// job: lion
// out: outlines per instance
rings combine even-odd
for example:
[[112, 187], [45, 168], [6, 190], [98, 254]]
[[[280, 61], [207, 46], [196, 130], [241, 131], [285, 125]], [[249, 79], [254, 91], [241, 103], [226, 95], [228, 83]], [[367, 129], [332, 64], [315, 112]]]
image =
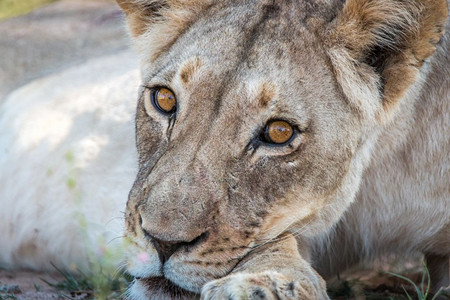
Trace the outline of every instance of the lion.
[[142, 84], [139, 93], [136, 116], [136, 142], [139, 159], [139, 172], [129, 195], [125, 215], [125, 231], [129, 241], [125, 269], [136, 278], [129, 290], [130, 299], [328, 299], [325, 280], [348, 268], [384, 255], [395, 254], [405, 257], [423, 252], [430, 271], [433, 289], [448, 286], [450, 248], [449, 143], [450, 39], [444, 33], [447, 28], [448, 0], [247, 0], [116, 0], [126, 15], [129, 30], [141, 60]]

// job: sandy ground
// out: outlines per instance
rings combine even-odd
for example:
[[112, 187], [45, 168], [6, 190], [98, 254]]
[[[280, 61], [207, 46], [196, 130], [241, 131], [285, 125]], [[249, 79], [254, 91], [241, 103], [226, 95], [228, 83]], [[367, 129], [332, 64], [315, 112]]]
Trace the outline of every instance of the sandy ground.
[[57, 291], [44, 282], [43, 280], [53, 283], [57, 282], [62, 279], [59, 275], [53, 274], [38, 273], [29, 271], [10, 271], [0, 270], [0, 299], [8, 299], [8, 297], [13, 298], [12, 294], [18, 299], [59, 299]]
[[8, 93], [34, 79], [59, 71], [97, 56], [115, 53], [128, 47], [129, 41], [124, 25], [122, 13], [117, 5], [113, 1], [89, 0], [62, 0], [43, 7], [23, 16], [0, 21], [0, 100]]

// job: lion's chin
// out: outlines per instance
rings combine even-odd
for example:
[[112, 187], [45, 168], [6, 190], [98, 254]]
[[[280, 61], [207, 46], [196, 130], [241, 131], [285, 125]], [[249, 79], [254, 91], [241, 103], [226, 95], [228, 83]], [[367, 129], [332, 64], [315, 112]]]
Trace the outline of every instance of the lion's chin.
[[153, 277], [149, 278], [142, 278], [136, 279], [128, 293], [130, 299], [157, 299], [166, 300], [172, 299], [176, 300], [199, 299], [198, 295], [182, 289], [167, 279], [162, 277]]

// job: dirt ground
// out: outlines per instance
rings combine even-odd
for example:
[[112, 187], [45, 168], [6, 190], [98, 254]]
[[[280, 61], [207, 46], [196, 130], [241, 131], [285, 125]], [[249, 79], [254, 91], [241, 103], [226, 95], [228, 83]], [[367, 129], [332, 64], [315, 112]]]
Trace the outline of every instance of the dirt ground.
[[34, 79], [60, 71], [98, 56], [115, 53], [129, 47], [129, 41], [123, 21], [123, 15], [117, 4], [113, 1], [95, 0], [61, 0], [41, 7], [28, 14], [0, 21], [0, 102], [10, 92]]
[[[335, 280], [328, 283], [330, 290], [330, 297], [335, 300], [352, 299], [360, 300], [369, 299], [385, 300], [398, 299], [408, 299], [405, 294], [405, 290], [416, 299], [414, 287], [403, 280], [395, 276], [386, 274], [383, 270], [375, 271], [372, 270], [356, 272], [343, 279]], [[10, 271], [0, 270], [0, 300], [7, 299], [34, 299], [38, 300], [51, 299], [64, 299], [71, 293], [58, 291], [45, 282], [56, 283], [63, 279], [60, 274], [55, 274], [41, 273], [29, 271]], [[419, 285], [421, 278], [420, 268], [413, 267], [410, 273], [406, 275]], [[71, 299], [86, 299], [86, 294], [77, 295], [72, 294]], [[449, 299], [444, 297], [441, 299]]]
[[51, 299], [59, 299], [58, 292], [42, 280], [52, 283], [55, 283], [62, 279], [60, 275], [54, 274], [38, 273], [30, 271], [12, 271], [0, 270], [0, 299], [14, 299], [15, 296], [18, 299], [42, 300]]

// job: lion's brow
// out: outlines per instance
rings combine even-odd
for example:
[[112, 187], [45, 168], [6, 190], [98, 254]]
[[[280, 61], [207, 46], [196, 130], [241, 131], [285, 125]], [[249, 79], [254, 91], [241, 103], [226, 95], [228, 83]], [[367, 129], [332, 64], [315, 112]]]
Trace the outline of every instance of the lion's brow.
[[257, 97], [257, 101], [258, 105], [262, 108], [267, 108], [274, 98], [275, 94], [274, 87], [269, 83], [263, 83], [260, 88], [259, 93]]

